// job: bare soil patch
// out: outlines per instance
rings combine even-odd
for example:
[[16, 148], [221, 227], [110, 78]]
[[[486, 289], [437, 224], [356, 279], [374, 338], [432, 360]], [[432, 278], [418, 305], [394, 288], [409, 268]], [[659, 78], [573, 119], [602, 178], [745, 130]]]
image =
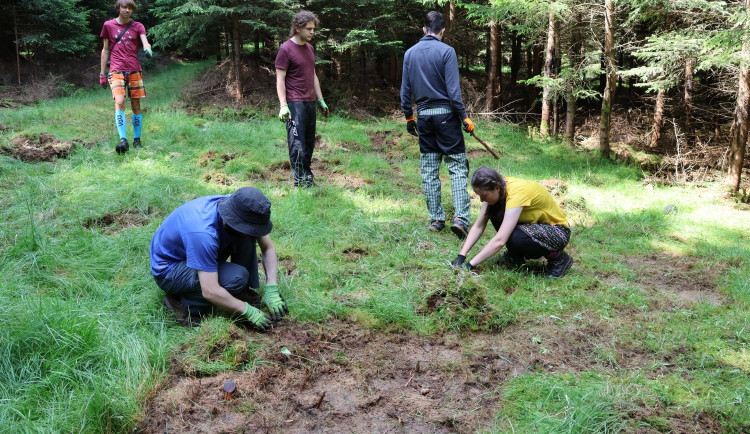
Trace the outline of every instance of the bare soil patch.
[[388, 162], [401, 161], [405, 159], [406, 155], [399, 144], [400, 136], [394, 135], [394, 131], [379, 131], [375, 132], [369, 131], [367, 133], [370, 139], [371, 144], [377, 153], [382, 155]]
[[[341, 164], [341, 161], [337, 159], [327, 160], [320, 160], [313, 158], [311, 165], [311, 169], [315, 177], [316, 183], [321, 184], [325, 183], [334, 185], [349, 190], [357, 190], [373, 184], [372, 180], [359, 177], [351, 173], [338, 171], [337, 166]], [[291, 165], [289, 161], [284, 161], [273, 165], [266, 171], [259, 173], [255, 172], [249, 175], [250, 179], [259, 179], [277, 182], [292, 182]]]
[[[195, 372], [174, 358], [172, 376], [147, 404], [146, 416], [138, 431], [143, 433], [181, 432], [186, 433], [231, 432], [388, 432], [471, 432], [488, 428], [502, 403], [501, 389], [504, 382], [526, 372], [579, 372], [597, 366], [609, 368], [594, 356], [597, 347], [613, 340], [613, 326], [586, 314], [580, 320], [563, 322], [553, 318], [537, 323], [516, 324], [496, 333], [465, 335], [449, 334], [425, 337], [365, 330], [352, 321], [329, 321], [324, 324], [284, 323], [265, 336], [236, 329], [231, 335], [232, 339], [245, 339], [249, 346], [262, 345], [256, 367], [242, 372], [227, 372], [212, 377], [194, 378]], [[225, 400], [222, 387], [230, 378], [238, 386], [232, 400]]]
[[147, 225], [150, 222], [151, 212], [150, 208], [145, 215], [137, 210], [130, 209], [111, 213], [106, 213], [102, 216], [94, 216], [86, 218], [82, 224], [86, 229], [98, 228], [105, 233], [112, 234], [124, 229], [143, 226]]
[[630, 433], [651, 434], [656, 434], [666, 432], [678, 434], [718, 433], [723, 431], [721, 423], [713, 416], [705, 412], [699, 412], [695, 414], [683, 414], [676, 411], [662, 408], [641, 408], [633, 414], [632, 419], [637, 422], [640, 422], [638, 428], [625, 431]]
[[15, 138], [10, 145], [0, 148], [2, 152], [14, 158], [27, 162], [53, 162], [60, 158], [65, 158], [74, 147], [79, 146], [87, 146], [84, 142], [78, 139], [71, 141], [60, 141], [50, 134], [43, 133], [38, 136], [27, 136], [23, 135]]

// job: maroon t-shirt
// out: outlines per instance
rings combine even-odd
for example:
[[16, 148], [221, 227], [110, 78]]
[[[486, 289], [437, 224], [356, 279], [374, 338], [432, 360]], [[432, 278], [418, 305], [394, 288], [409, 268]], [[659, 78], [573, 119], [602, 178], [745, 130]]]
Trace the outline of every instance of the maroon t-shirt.
[[118, 23], [116, 19], [105, 21], [100, 36], [109, 40], [110, 54], [110, 71], [131, 72], [142, 71], [137, 55], [138, 50], [141, 45], [140, 35], [145, 34], [145, 28], [140, 22], [134, 21], [116, 45], [115, 41], [119, 34], [127, 27], [129, 23], [122, 25]]
[[285, 79], [287, 101], [316, 101], [314, 85], [315, 65], [315, 57], [313, 48], [308, 42], [300, 46], [290, 39], [280, 46], [276, 59], [275, 64], [276, 69], [286, 70], [286, 81]]

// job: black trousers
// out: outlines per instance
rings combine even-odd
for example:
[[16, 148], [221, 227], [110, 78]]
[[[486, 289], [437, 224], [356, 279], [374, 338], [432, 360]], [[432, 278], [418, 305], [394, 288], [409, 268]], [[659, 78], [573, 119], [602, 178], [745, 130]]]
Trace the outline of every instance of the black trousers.
[[290, 120], [286, 123], [289, 155], [290, 162], [295, 186], [305, 183], [309, 183], [313, 181], [314, 176], [311, 170], [311, 161], [315, 145], [316, 127], [317, 102], [314, 101], [310, 102], [288, 102], [288, 106], [291, 114]]
[[551, 252], [551, 251], [540, 245], [516, 226], [506, 244], [506, 247], [510, 255], [517, 260], [522, 262], [525, 258], [530, 259], [535, 259], [548, 256]]
[[[238, 238], [226, 251], [219, 253], [218, 276], [219, 284], [231, 294], [235, 295], [250, 288], [259, 288], [259, 278], [257, 262], [256, 239], [249, 238]], [[185, 260], [175, 264], [168, 274], [164, 276], [154, 276], [157, 285], [168, 294], [177, 297], [185, 308], [192, 314], [201, 314], [209, 312], [213, 306], [208, 300], [203, 297], [197, 270], [187, 266]], [[226, 262], [230, 255], [233, 262]]]

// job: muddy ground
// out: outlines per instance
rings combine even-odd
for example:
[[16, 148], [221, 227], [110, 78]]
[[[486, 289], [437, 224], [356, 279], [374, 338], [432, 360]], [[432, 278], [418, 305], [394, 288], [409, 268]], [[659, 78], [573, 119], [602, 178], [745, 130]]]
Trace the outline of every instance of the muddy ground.
[[0, 152], [20, 160], [27, 162], [40, 162], [42, 161], [53, 162], [60, 158], [64, 158], [77, 146], [84, 146], [88, 147], [92, 144], [86, 144], [82, 140], [64, 141], [59, 140], [53, 135], [44, 133], [37, 136], [31, 136], [21, 135], [14, 138], [11, 144], [0, 148]]
[[[304, 324], [286, 320], [268, 334], [261, 335], [232, 326], [229, 340], [246, 342], [261, 349], [246, 370], [201, 378], [177, 350], [168, 379], [154, 391], [138, 431], [143, 433], [366, 432], [472, 432], [490, 428], [494, 417], [503, 405], [503, 386], [510, 379], [528, 373], [578, 373], [586, 371], [609, 372], [642, 369], [650, 376], [667, 375], [674, 366], [669, 362], [680, 355], [654, 351], [622, 337], [620, 330], [668, 309], [687, 308], [696, 303], [722, 304], [725, 298], [715, 290], [714, 280], [723, 270], [700, 268], [696, 258], [667, 255], [648, 257], [626, 257], [622, 260], [639, 273], [635, 282], [656, 301], [646, 310], [623, 310], [617, 320], [603, 319], [588, 310], [569, 318], [552, 317], [520, 321], [496, 333], [417, 335], [363, 329], [354, 320], [331, 320], [321, 324]], [[633, 408], [627, 411], [633, 432], [674, 432], [679, 433], [720, 432], [720, 424], [708, 413], [689, 415], [662, 408]], [[599, 276], [602, 285], [624, 284], [618, 276]], [[236, 383], [236, 391], [228, 399], [222, 388], [229, 379]], [[655, 418], [669, 425], [658, 430], [647, 425]], [[225, 352], [226, 342], [209, 349], [217, 356]], [[251, 362], [249, 350], [237, 352], [241, 362]], [[432, 296], [425, 303], [436, 303]], [[600, 349], [610, 355], [603, 358]]]

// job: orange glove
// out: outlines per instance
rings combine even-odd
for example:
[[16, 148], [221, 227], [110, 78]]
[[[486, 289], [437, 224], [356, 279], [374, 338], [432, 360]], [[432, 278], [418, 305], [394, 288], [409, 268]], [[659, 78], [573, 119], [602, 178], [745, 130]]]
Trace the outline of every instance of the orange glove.
[[465, 132], [471, 133], [475, 130], [475, 126], [471, 119], [467, 116], [462, 122], [463, 124], [463, 128]]
[[407, 132], [412, 135], [418, 137], [417, 126], [417, 124], [414, 117], [412, 115], [410, 118], [406, 120], [407, 124]]

